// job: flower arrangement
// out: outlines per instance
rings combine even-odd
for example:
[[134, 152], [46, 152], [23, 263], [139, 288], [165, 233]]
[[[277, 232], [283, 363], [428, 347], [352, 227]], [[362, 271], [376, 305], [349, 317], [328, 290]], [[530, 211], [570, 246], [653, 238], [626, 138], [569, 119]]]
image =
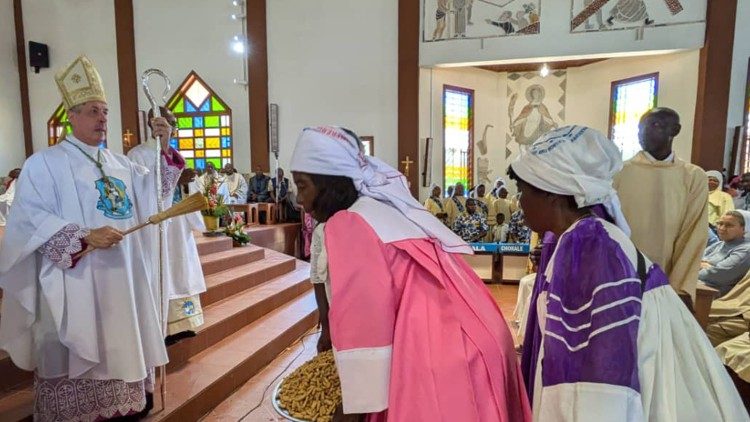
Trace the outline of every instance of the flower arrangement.
[[201, 212], [203, 216], [214, 217], [219, 218], [229, 213], [229, 210], [224, 203], [223, 195], [218, 195], [218, 184], [215, 179], [211, 184], [207, 185], [203, 193], [204, 196], [207, 202], [207, 207], [203, 210]]
[[226, 227], [225, 231], [226, 235], [232, 238], [235, 245], [238, 246], [244, 245], [250, 241], [248, 234], [244, 230], [245, 221], [240, 213], [236, 213], [233, 217], [231, 223]]

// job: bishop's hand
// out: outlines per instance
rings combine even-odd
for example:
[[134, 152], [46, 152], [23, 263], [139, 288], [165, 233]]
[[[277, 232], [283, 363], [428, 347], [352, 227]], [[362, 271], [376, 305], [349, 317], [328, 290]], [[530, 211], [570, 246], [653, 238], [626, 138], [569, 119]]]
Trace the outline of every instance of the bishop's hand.
[[91, 229], [89, 235], [84, 238], [87, 244], [95, 248], [104, 249], [108, 248], [120, 242], [123, 238], [123, 233], [120, 231], [110, 226], [104, 226], [96, 229]]

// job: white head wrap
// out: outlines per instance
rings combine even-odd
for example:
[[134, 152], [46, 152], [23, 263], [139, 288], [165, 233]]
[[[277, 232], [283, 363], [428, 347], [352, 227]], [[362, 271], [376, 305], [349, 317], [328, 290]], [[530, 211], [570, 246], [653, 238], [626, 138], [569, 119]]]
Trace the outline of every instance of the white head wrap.
[[444, 251], [471, 254], [472, 251], [468, 244], [451, 231], [420, 204], [410, 193], [406, 179], [402, 174], [379, 159], [364, 155], [361, 141], [343, 128], [334, 126], [306, 127], [299, 137], [293, 153], [290, 167], [293, 171], [324, 175], [344, 176], [352, 179], [359, 194], [369, 197], [392, 206], [398, 210], [408, 219], [418, 226], [430, 237], [440, 242]]
[[719, 181], [719, 185], [717, 189], [722, 190], [723, 188], [723, 174], [718, 171], [712, 170], [710, 171], [706, 171], [706, 176], [710, 178], [714, 178]]
[[740, 210], [735, 210], [743, 216], [745, 225], [745, 236], [744, 234], [745, 239], [750, 239], [750, 211]]
[[520, 179], [542, 190], [556, 194], [573, 196], [578, 206], [583, 207], [602, 204], [619, 228], [630, 236], [630, 229], [622, 212], [619, 199], [612, 185], [612, 177], [623, 168], [621, 153], [614, 143], [601, 133], [591, 128], [580, 126], [566, 126], [545, 134], [519, 155], [511, 166]]

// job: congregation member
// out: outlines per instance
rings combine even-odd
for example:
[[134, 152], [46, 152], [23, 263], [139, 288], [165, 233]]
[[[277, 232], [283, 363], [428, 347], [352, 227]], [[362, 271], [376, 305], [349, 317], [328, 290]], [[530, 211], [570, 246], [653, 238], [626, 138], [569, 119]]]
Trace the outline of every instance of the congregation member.
[[509, 222], [513, 214], [517, 209], [509, 199], [509, 192], [505, 187], [501, 187], [498, 192], [498, 198], [494, 202], [494, 211], [496, 215], [496, 219], [499, 218], [499, 214], [503, 215], [506, 222]]
[[478, 208], [478, 200], [469, 197], [466, 201], [466, 211], [458, 216], [455, 220], [453, 227], [453, 231], [466, 242], [481, 242], [486, 236], [489, 230], [486, 216]]
[[712, 170], [706, 172], [708, 183], [709, 194], [708, 199], [708, 221], [711, 226], [715, 227], [720, 217], [724, 215], [728, 211], [734, 210], [734, 202], [732, 196], [723, 191], [723, 176], [721, 172]]
[[[191, 214], [171, 218], [163, 223], [164, 229], [162, 240], [162, 275], [165, 292], [165, 304], [167, 324], [167, 333], [166, 344], [170, 345], [183, 338], [195, 336], [194, 329], [202, 325], [204, 321], [199, 295], [207, 290], [195, 239], [191, 231], [206, 231], [199, 211]], [[161, 137], [161, 167], [174, 170], [168, 173], [168, 179], [161, 182], [179, 187], [175, 190], [180, 193], [180, 178], [184, 170], [185, 160], [177, 150], [169, 146], [169, 137]], [[152, 137], [146, 142], [135, 147], [128, 152], [128, 157], [134, 162], [148, 168], [153, 190], [155, 191], [156, 141], [152, 128]], [[176, 119], [172, 112], [165, 107], [160, 107], [160, 113], [171, 127], [176, 127]], [[167, 209], [175, 204], [175, 191], [164, 192], [163, 201], [163, 209]], [[154, 119], [153, 110], [149, 110], [149, 123]], [[179, 195], [177, 202], [183, 198]]]
[[750, 211], [750, 173], [745, 173], [740, 176], [737, 188], [739, 195], [733, 199], [735, 210], [743, 210]]
[[294, 213], [296, 209], [294, 204], [291, 200], [292, 191], [290, 189], [290, 182], [288, 178], [284, 177], [284, 170], [278, 167], [276, 177], [272, 178], [268, 186], [269, 196], [270, 194], [269, 202], [277, 203], [279, 207], [280, 219], [278, 219], [282, 222], [286, 221], [290, 213]]
[[343, 128], [326, 126], [304, 129], [292, 155], [291, 168], [300, 203], [321, 223], [316, 230], [322, 232], [322, 239], [314, 240], [312, 261], [325, 270], [322, 295], [318, 295], [320, 314], [325, 317], [321, 339], [330, 338], [330, 344], [319, 343], [319, 351], [332, 347], [341, 385], [343, 405], [337, 410], [334, 420], [345, 415], [353, 420], [365, 413], [368, 420], [431, 421], [531, 421], [531, 414], [516, 360], [511, 334], [488, 290], [460, 255], [472, 253], [470, 247], [438, 220], [411, 196], [405, 177], [380, 160], [363, 154], [361, 142], [354, 133]]
[[717, 222], [716, 227], [720, 242], [710, 246], [705, 251], [701, 264], [701, 269], [698, 276], [699, 280], [711, 287], [719, 290], [719, 297], [725, 294], [744, 277], [750, 268], [750, 241], [747, 234], [750, 229], [750, 211], [727, 211]]
[[448, 216], [445, 211], [445, 207], [441, 195], [441, 189], [438, 185], [433, 183], [431, 187], [430, 197], [427, 198], [424, 204], [425, 208], [439, 220], [443, 223], [447, 225], [447, 220]]
[[492, 230], [492, 241], [496, 243], [506, 243], [508, 240], [509, 226], [505, 220], [505, 214], [497, 214], [497, 223]]
[[639, 123], [639, 141], [643, 150], [625, 164], [622, 170], [615, 176], [614, 185], [622, 202], [622, 210], [631, 227], [631, 238], [640, 251], [660, 266], [667, 275], [672, 286], [679, 294], [686, 295], [694, 299], [700, 262], [707, 243], [707, 209], [708, 187], [705, 173], [701, 168], [684, 161], [675, 155], [672, 148], [674, 139], [681, 131], [679, 116], [674, 110], [667, 108], [654, 108], [643, 115]]
[[717, 353], [727, 369], [744, 403], [746, 410], [750, 410], [750, 331], [746, 330], [743, 334], [720, 344], [716, 348]]
[[[106, 138], [109, 108], [99, 73], [87, 57], [81, 55], [55, 76], [72, 129], [60, 142], [29, 157], [22, 170], [0, 253], [0, 286], [3, 291], [2, 316], [0, 320], [0, 346], [19, 368], [34, 372], [34, 420], [101, 420], [118, 417], [138, 418], [152, 407], [152, 386], [149, 375], [153, 369], [168, 362], [160, 321], [157, 282], [154, 278], [153, 258], [158, 249], [153, 231], [143, 230], [124, 236], [123, 231], [137, 225], [156, 213], [156, 192], [152, 190], [148, 169], [102, 146]], [[156, 118], [152, 123], [155, 135], [167, 139], [173, 130], [165, 118]], [[176, 169], [169, 165], [162, 167], [162, 180], [171, 181]], [[162, 184], [162, 195], [173, 191], [174, 185]], [[97, 248], [81, 258], [79, 253], [88, 248]]]
[[14, 199], [16, 188], [16, 182], [22, 169], [15, 168], [9, 172], [7, 179], [4, 183], [5, 190], [0, 196], [0, 226], [5, 226], [9, 211]]
[[715, 346], [730, 340], [747, 332], [750, 325], [750, 272], [745, 274], [739, 282], [725, 294], [712, 302], [709, 314], [709, 322], [706, 328], [706, 333], [711, 343]]
[[224, 203], [228, 203], [229, 195], [229, 191], [225, 176], [216, 169], [216, 167], [212, 162], [208, 161], [206, 164], [205, 172], [197, 178], [196, 183], [199, 191], [205, 194], [207, 190], [213, 185], [217, 185], [217, 195], [223, 197]]
[[247, 202], [247, 197], [248, 185], [243, 175], [237, 171], [231, 163], [227, 163], [224, 167], [223, 170], [225, 181], [227, 185], [229, 195], [227, 203], [232, 204], [243, 204]]
[[492, 189], [490, 193], [490, 196], [496, 199], [499, 198], [500, 189], [505, 187], [505, 179], [501, 177], [500, 177], [496, 179]]
[[270, 197], [269, 190], [270, 177], [264, 174], [260, 165], [257, 165], [255, 169], [255, 173], [253, 177], [251, 177], [248, 183], [248, 192], [247, 203], [260, 203], [269, 202]]
[[486, 186], [483, 184], [478, 184], [474, 192], [474, 198], [476, 199], [477, 205], [486, 218], [488, 226], [487, 234], [483, 240], [488, 242], [492, 242], [494, 229], [497, 224], [497, 214], [495, 208], [496, 199], [486, 194]]
[[466, 211], [466, 200], [464, 186], [461, 182], [456, 184], [452, 194], [446, 201], [445, 206], [448, 217], [448, 221], [449, 227], [453, 227], [457, 218]]
[[517, 182], [526, 219], [532, 230], [539, 233], [552, 232], [558, 239], [548, 263], [538, 269], [541, 277], [535, 288], [530, 308], [540, 308], [529, 317], [524, 347], [525, 360], [533, 362], [525, 374], [527, 383], [533, 386], [531, 399], [535, 420], [658, 421], [667, 420], [746, 421], [748, 416], [729, 376], [694, 318], [671, 287], [665, 274], [636, 248], [628, 236], [629, 228], [612, 185], [612, 178], [622, 167], [621, 153], [614, 143], [594, 129], [569, 125], [544, 135], [513, 161], [509, 170], [510, 177]]
[[508, 242], [513, 243], [530, 243], [531, 239], [531, 231], [527, 225], [525, 219], [525, 215], [523, 209], [520, 209], [512, 214], [508, 227]]
[[444, 204], [451, 198], [452, 198], [455, 188], [455, 185], [449, 185], [446, 189], [446, 196], [444, 200]]

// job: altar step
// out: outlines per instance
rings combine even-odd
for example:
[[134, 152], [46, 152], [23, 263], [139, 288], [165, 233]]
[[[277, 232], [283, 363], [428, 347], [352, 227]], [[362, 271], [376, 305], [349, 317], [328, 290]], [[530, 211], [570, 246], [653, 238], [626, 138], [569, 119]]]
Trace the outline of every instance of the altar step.
[[[205, 324], [198, 328], [196, 337], [185, 339], [168, 348], [170, 362], [167, 366], [167, 407], [163, 412], [158, 397], [154, 412], [148, 420], [196, 420], [216, 406], [315, 324], [317, 317], [314, 295], [309, 282], [309, 264], [277, 252], [251, 245], [233, 249], [231, 239], [226, 237], [210, 238], [196, 235], [202, 268], [206, 277], [207, 291], [201, 295]], [[32, 374], [14, 367], [6, 354], [0, 354], [0, 421], [30, 420], [33, 398], [31, 386]]]

